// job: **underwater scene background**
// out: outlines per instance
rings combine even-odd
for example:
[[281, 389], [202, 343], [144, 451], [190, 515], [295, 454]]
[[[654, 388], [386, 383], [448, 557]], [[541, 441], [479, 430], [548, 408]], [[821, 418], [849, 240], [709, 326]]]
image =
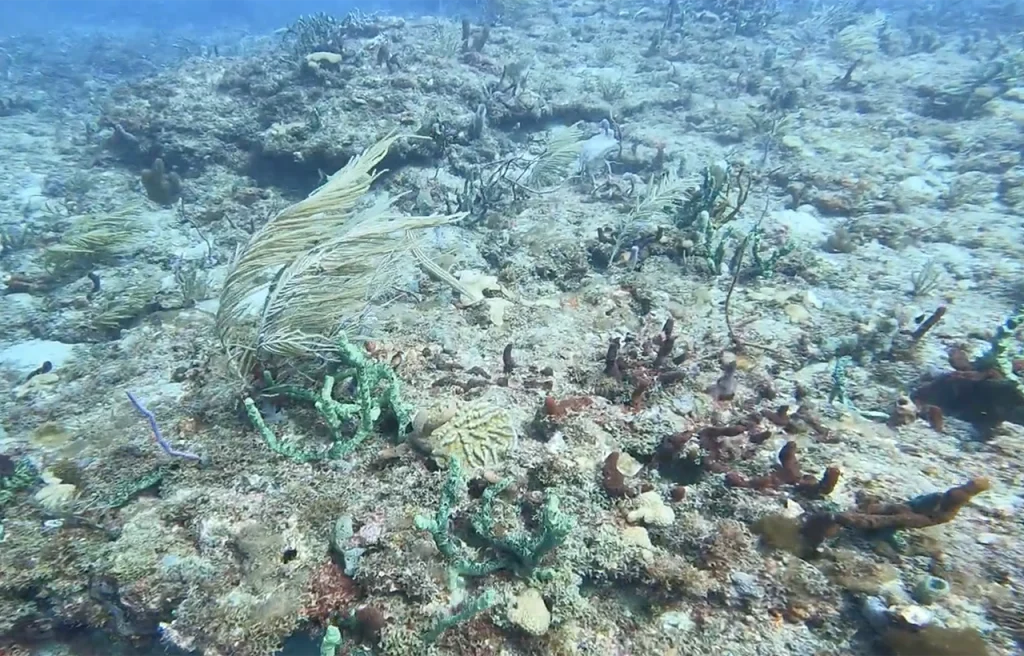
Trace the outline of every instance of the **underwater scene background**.
[[1024, 347], [1024, 6], [1017, 2], [896, 2], [796, 0], [502, 0], [367, 3], [92, 1], [4, 2], [0, 41], [0, 655], [405, 656], [1005, 656], [1024, 653]]

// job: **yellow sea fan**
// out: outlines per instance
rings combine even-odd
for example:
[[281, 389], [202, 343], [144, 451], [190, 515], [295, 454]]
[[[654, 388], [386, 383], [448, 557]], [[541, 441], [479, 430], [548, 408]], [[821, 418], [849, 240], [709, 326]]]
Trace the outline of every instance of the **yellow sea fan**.
[[74, 484], [65, 483], [48, 470], [42, 473], [41, 477], [45, 484], [34, 496], [34, 500], [48, 512], [55, 513], [64, 509], [77, 497], [77, 488]]
[[844, 59], [854, 60], [872, 55], [878, 52], [880, 46], [879, 41], [879, 35], [886, 22], [885, 15], [877, 13], [841, 30], [837, 36], [834, 43], [837, 54]]
[[[446, 224], [464, 215], [409, 217], [397, 215], [392, 209], [393, 198], [361, 211], [359, 207], [374, 181], [384, 172], [377, 168], [398, 136], [389, 136], [373, 145], [333, 175], [305, 199], [285, 209], [255, 233], [235, 257], [222, 289], [216, 320], [216, 331], [237, 372], [244, 378], [252, 371], [252, 365], [268, 356], [298, 358], [327, 355], [345, 321], [357, 318], [381, 292], [393, 286], [399, 258], [409, 253], [415, 231]], [[254, 301], [262, 291], [267, 296], [259, 312], [254, 312]]]

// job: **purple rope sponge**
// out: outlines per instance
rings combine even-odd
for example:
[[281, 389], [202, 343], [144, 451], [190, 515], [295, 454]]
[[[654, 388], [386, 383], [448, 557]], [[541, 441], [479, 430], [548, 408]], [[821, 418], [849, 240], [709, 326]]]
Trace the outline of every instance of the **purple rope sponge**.
[[156, 442], [167, 455], [194, 461], [201, 462], [202, 458], [198, 455], [188, 452], [175, 450], [170, 444], [162, 435], [154, 414], [145, 407], [142, 404], [131, 392], [126, 392], [130, 401], [137, 411], [145, 417], [148, 422]]

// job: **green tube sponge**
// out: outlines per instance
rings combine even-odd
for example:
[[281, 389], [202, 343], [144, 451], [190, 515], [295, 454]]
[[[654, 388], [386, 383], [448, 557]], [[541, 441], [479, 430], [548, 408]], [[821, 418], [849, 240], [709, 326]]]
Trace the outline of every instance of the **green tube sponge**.
[[487, 611], [498, 602], [498, 594], [492, 589], [487, 589], [478, 597], [465, 601], [457, 612], [437, 618], [429, 629], [422, 634], [423, 642], [428, 645], [434, 643], [442, 633], [456, 625], [470, 620], [477, 615]]
[[342, 640], [341, 634], [339, 628], [330, 624], [326, 630], [320, 646], [320, 656], [336, 656], [337, 650], [341, 644]]
[[934, 576], [926, 575], [918, 581], [913, 590], [912, 595], [917, 602], [928, 605], [935, 603], [949, 594], [950, 590], [949, 583], [944, 579]]

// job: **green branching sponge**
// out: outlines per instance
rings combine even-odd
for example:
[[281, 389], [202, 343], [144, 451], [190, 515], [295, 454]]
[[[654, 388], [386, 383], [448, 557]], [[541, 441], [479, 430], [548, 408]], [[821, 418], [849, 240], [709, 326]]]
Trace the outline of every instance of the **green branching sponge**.
[[474, 531], [488, 542], [500, 555], [500, 569], [508, 569], [521, 576], [527, 576], [537, 569], [541, 560], [563, 542], [574, 526], [574, 520], [560, 511], [557, 497], [552, 493], [547, 494], [541, 511], [540, 529], [536, 534], [522, 529], [501, 537], [494, 531], [493, 508], [494, 498], [510, 485], [512, 479], [506, 479], [486, 489], [483, 494], [480, 508], [471, 521]]
[[110, 509], [121, 508], [129, 503], [136, 497], [143, 492], [158, 486], [170, 470], [169, 465], [162, 465], [144, 473], [138, 477], [120, 481], [102, 500], [102, 507]]
[[[341, 337], [336, 344], [339, 361], [334, 373], [325, 375], [319, 390], [315, 391], [295, 385], [277, 384], [268, 379], [269, 386], [262, 391], [264, 396], [280, 396], [293, 401], [312, 404], [318, 415], [330, 432], [332, 444], [326, 451], [304, 449], [297, 445], [280, 441], [266, 423], [252, 399], [245, 399], [245, 407], [248, 418], [273, 452], [301, 462], [339, 459], [349, 455], [373, 434], [375, 426], [385, 410], [389, 411], [396, 417], [400, 440], [411, 423], [412, 408], [401, 400], [399, 380], [393, 369], [387, 364], [373, 360], [358, 346]], [[338, 401], [334, 396], [336, 381], [350, 379], [354, 382], [354, 394], [350, 401]], [[356, 424], [355, 433], [346, 436], [346, 427], [350, 422]]]
[[[38, 471], [27, 458], [13, 463], [10, 475], [0, 477], [0, 511], [13, 500], [16, 494], [31, 487], [40, 479]], [[13, 462], [8, 459], [8, 465]]]
[[463, 569], [470, 564], [461, 553], [459, 548], [448, 532], [448, 528], [453, 507], [460, 495], [463, 482], [460, 461], [454, 457], [449, 457], [449, 463], [448, 476], [442, 489], [439, 503], [433, 518], [420, 515], [414, 516], [414, 525], [420, 530], [426, 531], [431, 534], [440, 553], [458, 570]]
[[498, 596], [494, 590], [488, 588], [481, 595], [462, 604], [461, 609], [454, 613], [438, 618], [428, 630], [423, 633], [422, 638], [424, 643], [428, 645], [436, 641], [439, 636], [451, 627], [469, 620], [481, 613], [486, 611], [497, 603]]
[[761, 241], [763, 233], [759, 221], [750, 232], [750, 240], [751, 256], [753, 267], [753, 272], [756, 277], [767, 278], [773, 277], [780, 261], [795, 250], [796, 244], [789, 239], [766, 257], [761, 250]]
[[461, 493], [463, 484], [461, 466], [456, 458], [450, 458], [448, 478], [442, 490], [440, 503], [434, 517], [417, 516], [413, 519], [416, 527], [431, 534], [439, 551], [460, 575], [482, 576], [501, 570], [507, 570], [526, 578], [537, 570], [541, 560], [563, 542], [575, 525], [573, 519], [560, 511], [556, 495], [548, 493], [541, 514], [539, 531], [532, 533], [524, 529], [499, 536], [494, 529], [494, 500], [512, 481], [506, 480], [491, 486], [483, 494], [480, 507], [471, 519], [472, 530], [496, 553], [495, 557], [480, 561], [471, 560], [465, 556], [449, 530], [451, 512]]

